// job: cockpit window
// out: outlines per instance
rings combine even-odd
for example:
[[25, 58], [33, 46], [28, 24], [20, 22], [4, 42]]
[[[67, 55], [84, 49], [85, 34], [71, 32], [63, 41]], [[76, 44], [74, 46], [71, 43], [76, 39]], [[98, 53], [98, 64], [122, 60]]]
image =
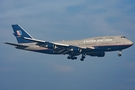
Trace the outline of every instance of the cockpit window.
[[121, 38], [127, 38], [125, 36], [121, 36]]

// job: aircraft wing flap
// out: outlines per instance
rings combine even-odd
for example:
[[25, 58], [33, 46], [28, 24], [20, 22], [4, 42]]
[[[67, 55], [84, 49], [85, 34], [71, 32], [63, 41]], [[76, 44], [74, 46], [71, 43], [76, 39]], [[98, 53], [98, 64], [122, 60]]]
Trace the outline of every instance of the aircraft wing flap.
[[[36, 42], [37, 42], [36, 46], [37, 45], [44, 47], [48, 46], [49, 45], [54, 47], [54, 48], [53, 52], [56, 53], [54, 52], [62, 54], [67, 54], [71, 52], [70, 48], [73, 47], [67, 44], [59, 43], [53, 42], [49, 42], [41, 40], [34, 39], [32, 38], [33, 39], [25, 37], [23, 38], [31, 41]], [[80, 46], [79, 48], [81, 48]]]
[[68, 54], [70, 51], [66, 48], [57, 48], [52, 51], [55, 52], [62, 54]]
[[54, 44], [58, 46], [69, 47], [69, 45], [67, 44], [58, 43], [52, 42]]

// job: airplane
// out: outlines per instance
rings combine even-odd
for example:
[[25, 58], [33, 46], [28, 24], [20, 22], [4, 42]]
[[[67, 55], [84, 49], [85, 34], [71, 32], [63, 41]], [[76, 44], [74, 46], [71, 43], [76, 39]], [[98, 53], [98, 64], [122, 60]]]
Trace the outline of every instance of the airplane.
[[12, 28], [14, 32], [15, 33], [13, 33], [16, 38], [18, 42], [18, 44], [6, 42], [4, 43], [6, 44], [14, 46], [17, 50], [18, 49], [24, 50], [37, 52], [41, 53], [57, 55], [68, 55], [67, 58], [67, 59], [76, 60], [77, 58], [77, 56], [81, 55], [81, 61], [85, 61], [84, 60], [86, 56], [86, 55], [96, 57], [104, 57], [106, 52], [114, 51], [118, 51], [118, 56], [120, 56], [122, 55], [121, 51], [127, 48], [128, 48], [134, 44], [131, 40], [127, 39], [126, 37], [121, 35], [119, 36], [106, 36], [100, 37], [88, 38], [79, 40], [63, 41], [52, 42], [48, 41], [41, 40], [33, 38], [33, 37], [20, 26], [18, 24], [14, 24], [13, 26], [12, 24]]

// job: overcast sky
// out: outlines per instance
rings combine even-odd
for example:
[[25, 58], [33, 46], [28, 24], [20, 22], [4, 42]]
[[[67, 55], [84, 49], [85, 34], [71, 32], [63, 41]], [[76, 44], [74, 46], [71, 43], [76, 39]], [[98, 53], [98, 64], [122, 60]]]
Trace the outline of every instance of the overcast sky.
[[135, 42], [135, 0], [19, 0], [0, 0], [0, 55], [0, 90], [135, 90], [135, 47], [133, 46], [127, 49], [122, 51], [122, 57], [117, 56], [118, 52], [112, 52], [106, 53], [106, 57], [100, 58], [87, 56], [84, 62], [81, 62], [79, 59], [74, 61], [70, 60], [67, 60], [66, 56], [61, 56], [49, 55], [37, 53], [26, 51], [18, 50], [13, 47], [2, 44], [6, 41], [17, 43], [12, 31], [11, 24], [18, 24], [20, 25], [35, 38], [50, 41], [70, 40], [86, 38], [99, 36], [116, 35], [125, 35], [129, 39]]

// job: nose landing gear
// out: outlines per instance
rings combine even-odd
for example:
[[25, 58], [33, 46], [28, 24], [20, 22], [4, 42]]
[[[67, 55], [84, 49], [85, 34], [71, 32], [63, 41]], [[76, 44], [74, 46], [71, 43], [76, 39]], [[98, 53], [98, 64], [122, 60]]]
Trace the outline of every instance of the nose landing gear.
[[118, 53], [118, 56], [121, 57], [122, 56], [121, 49]]

